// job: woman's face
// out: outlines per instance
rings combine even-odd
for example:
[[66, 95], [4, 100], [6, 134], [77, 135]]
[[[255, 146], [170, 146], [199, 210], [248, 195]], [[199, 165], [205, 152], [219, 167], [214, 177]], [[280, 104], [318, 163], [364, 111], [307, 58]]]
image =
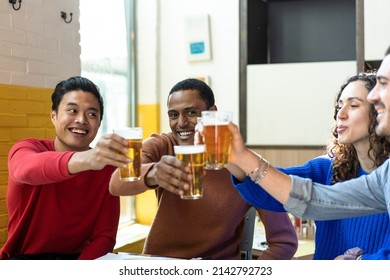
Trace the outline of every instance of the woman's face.
[[364, 141], [368, 142], [370, 119], [369, 121], [370, 104], [367, 100], [368, 91], [365, 87], [365, 83], [362, 81], [355, 81], [348, 84], [344, 89], [338, 101], [337, 125], [338, 141], [342, 144], [356, 144]]

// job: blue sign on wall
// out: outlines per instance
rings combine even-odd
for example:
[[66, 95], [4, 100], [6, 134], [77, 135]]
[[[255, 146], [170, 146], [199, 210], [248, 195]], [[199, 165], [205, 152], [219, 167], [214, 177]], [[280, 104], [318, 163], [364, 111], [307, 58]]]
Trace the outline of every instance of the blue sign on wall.
[[198, 42], [190, 43], [190, 51], [191, 55], [202, 54], [206, 53], [205, 52], [205, 44], [202, 40], [202, 42]]

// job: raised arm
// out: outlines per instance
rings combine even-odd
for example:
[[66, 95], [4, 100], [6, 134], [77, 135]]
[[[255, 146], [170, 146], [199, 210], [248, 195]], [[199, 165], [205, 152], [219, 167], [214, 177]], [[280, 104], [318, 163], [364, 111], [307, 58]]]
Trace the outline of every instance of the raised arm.
[[188, 188], [188, 176], [189, 168], [182, 162], [174, 156], [169, 154], [174, 154], [169, 149], [172, 145], [164, 141], [164, 138], [158, 135], [153, 136], [144, 141], [142, 148], [141, 181], [126, 182], [119, 180], [118, 169], [114, 172], [111, 179], [109, 188], [111, 193], [114, 195], [135, 195], [144, 192], [148, 190], [155, 189], [160, 187], [178, 195], [182, 194], [183, 188]]
[[127, 153], [127, 141], [123, 138], [118, 135], [114, 134], [106, 134], [101, 137], [94, 148], [86, 151], [76, 152], [74, 154], [69, 161], [68, 164], [69, 173], [72, 174], [87, 170], [100, 170], [106, 166], [111, 165], [117, 167], [125, 166], [129, 160], [122, 153]]
[[389, 211], [386, 206], [390, 198], [390, 181], [389, 177], [390, 171], [390, 162], [388, 160], [378, 168], [368, 175], [362, 176], [358, 178], [338, 183], [330, 186], [314, 183], [311, 179], [307, 179], [291, 175], [289, 176], [279, 171], [260, 158], [245, 146], [238, 128], [235, 124], [230, 123], [229, 128], [233, 134], [231, 162], [241, 168], [245, 173], [249, 174], [259, 166], [259, 176], [256, 175], [256, 183], [260, 185], [265, 190], [282, 204], [287, 211], [298, 217], [304, 217], [315, 220], [325, 220], [352, 217], [384, 212]]
[[[230, 162], [233, 165], [226, 168], [231, 172], [237, 173], [237, 167], [243, 171], [238, 179], [242, 180], [243, 178], [242, 174], [249, 174], [254, 171], [259, 167], [259, 174], [264, 176], [255, 183], [260, 183], [261, 179], [261, 186], [271, 195], [281, 203], [284, 204], [288, 201], [291, 185], [291, 178], [287, 175], [279, 171], [272, 166], [267, 167], [266, 161], [261, 161], [258, 155], [246, 147], [244, 143], [238, 127], [234, 123], [229, 123], [229, 128], [232, 133], [232, 148]], [[231, 171], [233, 166], [235, 171]]]

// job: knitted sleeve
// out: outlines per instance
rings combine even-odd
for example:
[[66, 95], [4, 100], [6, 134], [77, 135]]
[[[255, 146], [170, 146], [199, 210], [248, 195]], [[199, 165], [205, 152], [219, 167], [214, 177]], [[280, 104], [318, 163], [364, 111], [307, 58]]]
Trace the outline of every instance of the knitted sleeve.
[[45, 143], [38, 140], [28, 139], [16, 143], [11, 149], [8, 156], [8, 161], [9, 175], [16, 183], [34, 185], [48, 184], [58, 182], [72, 177], [68, 171], [68, 161], [75, 152], [58, 152], [49, 150]]
[[[232, 180], [234, 186], [240, 194], [247, 202], [249, 204], [257, 208], [280, 212], [285, 212], [284, 206], [266, 192], [263, 188], [255, 183], [247, 176], [243, 182], [239, 182], [233, 175]], [[281, 168], [277, 167], [277, 169], [289, 175], [296, 175], [305, 178], [309, 178], [316, 182], [326, 184], [327, 184], [332, 173], [331, 168], [331, 159], [325, 156], [321, 156], [311, 160], [300, 166], [285, 168]]]

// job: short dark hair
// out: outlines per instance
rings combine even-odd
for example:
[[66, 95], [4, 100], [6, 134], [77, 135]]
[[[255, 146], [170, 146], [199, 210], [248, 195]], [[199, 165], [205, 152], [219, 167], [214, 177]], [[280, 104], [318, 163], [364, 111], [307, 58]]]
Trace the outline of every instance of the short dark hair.
[[173, 87], [170, 91], [168, 96], [170, 96], [172, 93], [177, 92], [183, 90], [194, 90], [198, 91], [200, 97], [206, 104], [207, 109], [211, 108], [215, 104], [215, 100], [213, 92], [211, 88], [204, 82], [198, 79], [191, 78], [187, 79], [186, 79], [179, 82], [175, 85]]
[[389, 46], [385, 53], [385, 57], [386, 56], [390, 54], [390, 46]]
[[103, 99], [101, 95], [98, 87], [93, 82], [86, 78], [79, 76], [74, 76], [57, 84], [53, 93], [51, 97], [52, 103], [52, 111], [58, 112], [59, 105], [62, 100], [63, 96], [67, 93], [71, 91], [80, 90], [92, 93], [97, 99], [99, 103], [100, 107], [100, 120], [102, 120], [104, 111]]

